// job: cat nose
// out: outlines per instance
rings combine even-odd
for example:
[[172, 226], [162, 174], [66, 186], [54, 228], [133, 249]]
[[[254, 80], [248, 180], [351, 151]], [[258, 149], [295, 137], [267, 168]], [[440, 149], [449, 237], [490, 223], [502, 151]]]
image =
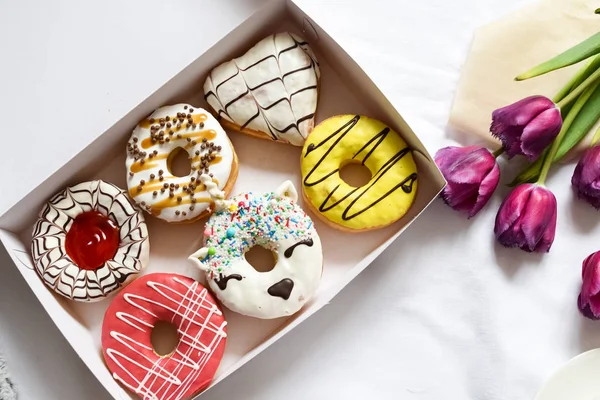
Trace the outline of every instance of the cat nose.
[[271, 296], [275, 297], [279, 297], [285, 300], [288, 300], [292, 291], [294, 286], [294, 282], [288, 278], [282, 280], [269, 287], [267, 291]]

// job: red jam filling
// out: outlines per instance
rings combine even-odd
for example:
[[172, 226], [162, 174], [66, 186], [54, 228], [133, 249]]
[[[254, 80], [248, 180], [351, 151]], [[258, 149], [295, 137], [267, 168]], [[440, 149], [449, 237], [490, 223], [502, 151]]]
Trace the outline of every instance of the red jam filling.
[[86, 270], [95, 270], [99, 268], [107, 261], [113, 258], [118, 248], [120, 239], [118, 226], [110, 219], [97, 211], [89, 211], [78, 215], [73, 221], [71, 227], [66, 235], [65, 248], [68, 255], [75, 264], [80, 268]]

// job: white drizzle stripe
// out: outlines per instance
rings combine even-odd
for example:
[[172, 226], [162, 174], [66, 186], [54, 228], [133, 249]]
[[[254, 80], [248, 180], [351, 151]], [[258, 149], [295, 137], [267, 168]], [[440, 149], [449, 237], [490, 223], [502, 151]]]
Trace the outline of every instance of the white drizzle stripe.
[[[157, 300], [132, 293], [125, 293], [122, 298], [130, 305], [155, 319], [159, 317], [151, 310], [163, 309], [172, 314], [171, 322], [175, 322], [178, 316], [180, 320], [178, 330], [181, 338], [180, 342], [188, 346], [187, 351], [182, 352], [179, 345], [172, 356], [153, 360], [146, 355], [152, 348], [135, 340], [123, 333], [111, 330], [109, 335], [123, 346], [141, 357], [135, 359], [113, 348], [106, 349], [106, 354], [123, 372], [113, 371], [113, 377], [130, 389], [148, 399], [173, 399], [178, 400], [192, 394], [187, 392], [200, 375], [203, 369], [208, 363], [221, 342], [226, 337], [224, 320], [219, 327], [213, 323], [213, 316], [223, 316], [216, 304], [207, 298], [208, 291], [196, 282], [189, 284], [175, 276], [170, 276], [168, 280], [172, 285], [148, 280], [146, 284], [157, 296]], [[118, 320], [142, 332], [147, 331], [139, 325], [152, 327], [152, 323], [119, 310], [115, 315]], [[140, 381], [126, 366], [133, 366], [147, 372]], [[200, 340], [206, 340], [205, 332], [210, 332], [212, 337], [208, 345], [203, 344]], [[188, 368], [192, 370], [180, 378], [183, 368]], [[188, 334], [192, 329], [198, 329], [195, 335]], [[201, 315], [200, 310], [208, 311], [206, 316]], [[175, 368], [167, 368], [172, 362], [176, 364]]]
[[[193, 307], [188, 307], [185, 312], [186, 316], [187, 317], [190, 312], [197, 312], [200, 307], [201, 303], [197, 301], [198, 305], [199, 306], [192, 308]], [[208, 319], [209, 321], [212, 316], [214, 308], [210, 307], [212, 308], [209, 310], [209, 314], [207, 317], [207, 321]], [[201, 337], [204, 328], [201, 328], [197, 334], [197, 338]], [[185, 358], [189, 358], [189, 354], [185, 353], [187, 354], [180, 354], [182, 355], [181, 360]], [[198, 297], [204, 297], [206, 293], [197, 293]], [[185, 327], [186, 330], [190, 328], [191, 320], [188, 323], [187, 327]], [[196, 370], [200, 368], [198, 364], [195, 364], [194, 370], [195, 368]], [[203, 362], [202, 355], [201, 355], [199, 362]], [[164, 388], [163, 387], [167, 382], [164, 382], [160, 389]], [[218, 335], [214, 335], [216, 336], [213, 336], [213, 340], [218, 337]], [[183, 369], [183, 364], [180, 364], [179, 371], [182, 367]], [[180, 305], [177, 310], [179, 311], [179, 310], [183, 304], [180, 304]], [[190, 347], [190, 350], [187, 352], [191, 351], [191, 349], [195, 347], [194, 345], [194, 347]], [[167, 390], [170, 389], [171, 384], [167, 389]], [[188, 388], [182, 387], [182, 389], [186, 389]]]
[[314, 54], [306, 42], [294, 34], [284, 32], [268, 36], [259, 42], [242, 56], [219, 65], [211, 71], [204, 84], [205, 99], [220, 117], [239, 126], [241, 130], [246, 128], [261, 132], [273, 139], [301, 146], [314, 126], [314, 116], [318, 98], [317, 91], [320, 74], [318, 63]]
[[[138, 274], [148, 262], [149, 256], [148, 230], [142, 214], [130, 201], [120, 188], [106, 182], [98, 180], [78, 184], [54, 195], [41, 211], [33, 231], [31, 249], [34, 267], [44, 282], [58, 293], [70, 299], [87, 302], [102, 300], [110, 293], [120, 288], [130, 277]], [[120, 243], [115, 256], [95, 271], [85, 271], [78, 268], [65, 251], [65, 239], [74, 219], [81, 213], [96, 210], [111, 218], [119, 226]]]
[[117, 312], [116, 317], [127, 324], [143, 332], [146, 332], [146, 330], [142, 328], [141, 328], [130, 321], [131, 320], [133, 320], [139, 323], [148, 327], [149, 328], [153, 328], [154, 326], [134, 316], [121, 312]]

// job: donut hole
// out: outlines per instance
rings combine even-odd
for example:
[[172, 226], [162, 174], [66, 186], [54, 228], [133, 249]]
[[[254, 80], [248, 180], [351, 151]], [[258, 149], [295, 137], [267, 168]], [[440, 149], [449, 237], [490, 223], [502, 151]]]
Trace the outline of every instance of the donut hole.
[[173, 323], [160, 320], [155, 323], [151, 333], [151, 342], [154, 352], [161, 357], [167, 357], [173, 354], [180, 340], [179, 336], [178, 329]]
[[180, 177], [184, 177], [190, 175], [191, 171], [191, 161], [187, 152], [182, 147], [178, 147], [172, 150], [167, 159], [167, 166], [170, 173], [175, 176]]
[[366, 185], [372, 178], [371, 171], [358, 160], [351, 160], [342, 165], [340, 169], [339, 174], [340, 178], [347, 184], [352, 187], [361, 187]]
[[273, 252], [259, 245], [255, 245], [249, 250], [244, 254], [246, 260], [256, 271], [261, 272], [268, 272], [272, 270], [275, 266], [277, 261], [276, 256]]

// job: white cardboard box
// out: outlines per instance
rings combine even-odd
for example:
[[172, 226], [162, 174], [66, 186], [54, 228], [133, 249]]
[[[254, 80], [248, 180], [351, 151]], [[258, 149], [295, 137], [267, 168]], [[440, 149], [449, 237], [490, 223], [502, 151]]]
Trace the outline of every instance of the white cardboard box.
[[[386, 228], [366, 233], [352, 234], [334, 230], [312, 215], [324, 247], [324, 271], [321, 284], [314, 298], [295, 316], [273, 320], [257, 320], [225, 310], [229, 334], [225, 354], [211, 387], [218, 383], [322, 307], [365, 268], [408, 227], [439, 193], [444, 184], [443, 178], [421, 142], [395, 109], [354, 60], [314, 21], [291, 0], [273, 0], [237, 27], [210, 49], [197, 49], [203, 54], [105, 132], [98, 132], [97, 138], [71, 160], [65, 160], [64, 166], [0, 217], [0, 239], [19, 270], [56, 325], [83, 361], [116, 400], [137, 398], [119, 386], [103, 362], [100, 341], [102, 318], [111, 298], [92, 304], [72, 302], [49, 290], [34, 271], [29, 253], [32, 227], [40, 209], [50, 196], [68, 186], [89, 179], [100, 178], [126, 188], [125, 145], [134, 126], [158, 107], [182, 101], [207, 109], [201, 87], [208, 72], [222, 62], [242, 54], [260, 39], [272, 33], [288, 30], [297, 33], [310, 43], [320, 63], [321, 75], [320, 99], [316, 115], [316, 123], [336, 114], [364, 114], [384, 121], [403, 136], [411, 148], [418, 166], [419, 184], [415, 202], [405, 218]], [[290, 179], [300, 189], [300, 148], [256, 139], [234, 132], [229, 132], [240, 161], [240, 172], [233, 193], [252, 190], [257, 192], [274, 190], [283, 180]], [[186, 258], [200, 246], [204, 221], [185, 225], [171, 225], [147, 216], [151, 245], [150, 265], [144, 272], [171, 272], [183, 274], [203, 281], [202, 275]]]

